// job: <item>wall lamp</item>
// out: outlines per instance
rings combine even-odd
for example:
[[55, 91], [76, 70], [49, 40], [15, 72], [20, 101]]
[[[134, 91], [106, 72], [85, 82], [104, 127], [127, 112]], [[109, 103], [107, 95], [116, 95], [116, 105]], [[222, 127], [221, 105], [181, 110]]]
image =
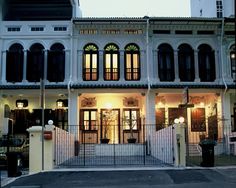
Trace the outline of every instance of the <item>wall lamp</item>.
[[178, 117], [180, 118], [176, 118], [174, 121], [175, 124], [182, 123], [184, 123], [184, 119], [185, 121], [184, 117]]
[[22, 109], [28, 106], [28, 100], [24, 99], [23, 100], [19, 99], [20, 100], [16, 100], [16, 106], [18, 109]]
[[58, 108], [68, 107], [68, 99], [58, 99], [56, 102], [57, 109]]

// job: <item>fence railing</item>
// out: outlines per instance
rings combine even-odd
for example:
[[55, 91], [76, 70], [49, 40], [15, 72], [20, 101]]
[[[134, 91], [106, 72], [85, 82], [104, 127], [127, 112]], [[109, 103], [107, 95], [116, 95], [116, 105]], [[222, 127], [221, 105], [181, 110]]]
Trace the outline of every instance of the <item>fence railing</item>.
[[[223, 126], [218, 126], [218, 127], [214, 134], [209, 139], [207, 132], [192, 132], [188, 134], [187, 153], [186, 159], [188, 167], [189, 166], [201, 166], [202, 158], [202, 149], [200, 145], [201, 141], [208, 139], [215, 142], [214, 151], [214, 166], [221, 166], [236, 165], [236, 134], [233, 134], [229, 126], [221, 127]], [[235, 138], [235, 140], [233, 139], [231, 138]]]
[[[130, 165], [155, 165], [159, 166], [168, 165], [173, 165], [173, 159], [172, 132], [171, 128], [164, 129], [157, 132], [155, 125], [146, 125], [141, 126], [136, 130], [128, 130], [113, 124], [107, 133], [107, 137], [108, 141], [105, 140], [102, 127], [94, 127], [93, 130], [84, 130], [84, 126], [70, 126], [70, 133], [74, 132], [75, 136], [74, 145], [70, 137], [62, 139], [65, 147], [57, 147], [55, 155], [56, 159], [69, 158], [63, 162], [60, 162], [64, 160], [56, 160], [56, 165], [61, 166], [85, 166]], [[74, 156], [72, 156], [70, 151], [61, 152], [61, 150], [67, 150], [72, 147], [74, 147]], [[67, 153], [68, 157], [64, 157]], [[133, 141], [131, 138], [132, 135]]]
[[[172, 126], [167, 126], [164, 128], [157, 131], [155, 125], [140, 125], [137, 130], [133, 130], [132, 134], [135, 142], [131, 143], [127, 140], [132, 136], [130, 130], [125, 129], [116, 125], [112, 125], [109, 129], [106, 139], [103, 136], [104, 134], [102, 126], [94, 126], [94, 129], [87, 130], [82, 126], [69, 126], [70, 134], [73, 134], [73, 139], [70, 137], [65, 137], [60, 134], [63, 139], [59, 139], [58, 142], [63, 145], [58, 146], [55, 153], [56, 159], [56, 165], [61, 166], [73, 167], [78, 166], [90, 166], [123, 165], [144, 165], [167, 166], [174, 165], [174, 135]], [[218, 131], [216, 139], [216, 145], [214, 148], [215, 162], [215, 166], [236, 165], [236, 136], [226, 129], [218, 127]], [[200, 145], [200, 142], [204, 137], [202, 132], [190, 132], [186, 128], [186, 158], [187, 166], [200, 166], [202, 161], [202, 149]]]

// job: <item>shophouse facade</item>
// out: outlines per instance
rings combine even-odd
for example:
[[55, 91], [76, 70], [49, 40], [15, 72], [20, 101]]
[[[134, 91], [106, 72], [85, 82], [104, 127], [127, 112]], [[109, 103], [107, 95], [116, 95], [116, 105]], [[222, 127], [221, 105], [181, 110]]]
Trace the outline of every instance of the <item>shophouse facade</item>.
[[[203, 135], [217, 141], [227, 140], [234, 130], [236, 132], [236, 90], [235, 86], [236, 76], [235, 51], [235, 27], [233, 18], [171, 18], [153, 17], [131, 18], [85, 18], [79, 17], [80, 13], [77, 1], [61, 1], [61, 6], [68, 7], [61, 18], [52, 7], [60, 6], [54, 2], [49, 7], [50, 14], [40, 17], [36, 12], [34, 17], [23, 14], [23, 10], [29, 13], [34, 9], [22, 9], [15, 1], [11, 2], [9, 10], [19, 9], [20, 15], [11, 16], [11, 11], [2, 14], [0, 40], [1, 55], [0, 78], [1, 107], [0, 112], [0, 120], [1, 134], [27, 134], [26, 129], [32, 126], [46, 124], [49, 119], [54, 120], [54, 125], [75, 135], [77, 143], [88, 143], [99, 144], [106, 133], [110, 144], [126, 144], [130, 134], [130, 123], [137, 143], [144, 142], [150, 139], [148, 135], [156, 132], [173, 124], [175, 119], [181, 116], [185, 118], [189, 143], [198, 143]], [[44, 109], [44, 123], [42, 123], [42, 109]], [[108, 129], [104, 126], [108, 123], [112, 126]], [[230, 147], [228, 143], [226, 151], [230, 153]], [[41, 104], [45, 94], [45, 103]]]

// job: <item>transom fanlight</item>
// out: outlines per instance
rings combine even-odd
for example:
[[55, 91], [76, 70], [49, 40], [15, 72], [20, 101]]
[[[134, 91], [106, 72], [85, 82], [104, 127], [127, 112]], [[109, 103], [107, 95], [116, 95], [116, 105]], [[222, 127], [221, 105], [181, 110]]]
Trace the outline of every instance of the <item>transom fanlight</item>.
[[113, 44], [108, 45], [105, 49], [107, 51], [118, 51], [118, 48]]
[[97, 51], [98, 50], [96, 46], [92, 44], [88, 45], [87, 45], [84, 50], [87, 51]]

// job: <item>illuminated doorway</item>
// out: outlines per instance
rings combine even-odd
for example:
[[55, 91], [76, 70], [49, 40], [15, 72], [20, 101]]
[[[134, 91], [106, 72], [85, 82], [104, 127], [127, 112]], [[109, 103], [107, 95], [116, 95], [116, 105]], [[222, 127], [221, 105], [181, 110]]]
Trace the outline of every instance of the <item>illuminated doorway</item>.
[[116, 144], [120, 143], [120, 110], [118, 109], [101, 109], [101, 139], [107, 138], [108, 140], [109, 138], [109, 144]]

